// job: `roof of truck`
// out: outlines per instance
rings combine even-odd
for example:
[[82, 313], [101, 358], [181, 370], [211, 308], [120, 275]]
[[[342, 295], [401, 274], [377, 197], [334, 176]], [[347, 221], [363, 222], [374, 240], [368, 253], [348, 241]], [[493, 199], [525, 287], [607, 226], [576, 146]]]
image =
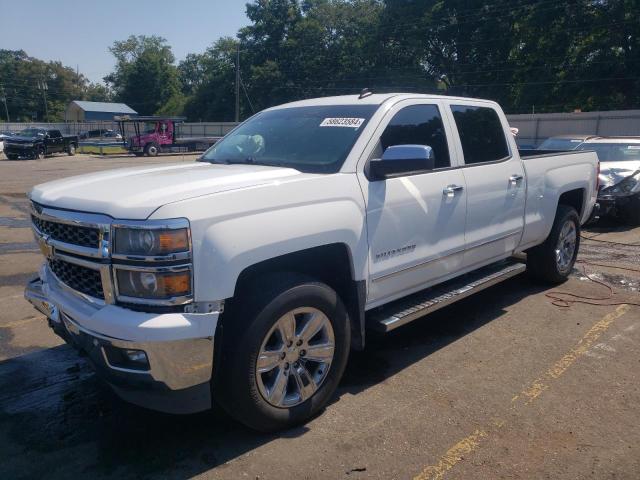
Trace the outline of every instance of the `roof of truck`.
[[297, 101], [272, 107], [272, 109], [283, 108], [309, 106], [342, 105], [379, 105], [392, 98], [397, 100], [410, 99], [452, 100], [489, 102], [494, 103], [489, 100], [473, 98], [448, 96], [435, 94], [403, 93], [398, 93], [370, 94], [363, 97], [360, 95], [349, 95], [315, 98]]

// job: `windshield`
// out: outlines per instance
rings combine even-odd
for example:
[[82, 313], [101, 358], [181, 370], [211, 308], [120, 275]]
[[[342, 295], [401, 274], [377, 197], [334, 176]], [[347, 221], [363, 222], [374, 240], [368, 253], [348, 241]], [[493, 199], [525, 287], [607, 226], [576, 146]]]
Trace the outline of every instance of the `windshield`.
[[585, 143], [579, 146], [577, 150], [592, 150], [596, 152], [600, 162], [615, 161], [640, 161], [640, 142], [636, 143]]
[[574, 150], [584, 141], [580, 139], [564, 138], [548, 138], [537, 148], [543, 150]]
[[26, 137], [33, 137], [44, 136], [44, 130], [34, 129], [30, 128], [32, 129], [25, 129], [19, 132], [18, 135]]
[[247, 121], [211, 148], [202, 156], [201, 161], [216, 163], [250, 163], [291, 167], [304, 172], [327, 173], [334, 173], [339, 170], [358, 137], [377, 108], [377, 105], [335, 105], [329, 106], [295, 107], [262, 112]]
[[145, 123], [144, 132], [144, 133], [148, 134], [152, 134], [156, 132], [156, 123], [147, 123], [149, 122]]

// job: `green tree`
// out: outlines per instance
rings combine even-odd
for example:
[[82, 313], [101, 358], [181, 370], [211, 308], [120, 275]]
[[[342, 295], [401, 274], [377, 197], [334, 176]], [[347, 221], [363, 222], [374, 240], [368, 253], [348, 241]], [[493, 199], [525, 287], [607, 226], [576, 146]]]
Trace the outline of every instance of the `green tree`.
[[[84, 100], [107, 101], [110, 95], [108, 90], [105, 86], [91, 83], [88, 79], [71, 68], [63, 66], [60, 62], [47, 62], [31, 57], [25, 52], [21, 50], [15, 51], [0, 49], [0, 96], [5, 97], [11, 121], [28, 121], [32, 120], [45, 121], [47, 117], [51, 121], [64, 121], [64, 112], [69, 102], [73, 100]], [[0, 108], [0, 119], [7, 120], [3, 104]]]
[[175, 104], [180, 104], [176, 100], [180, 94], [180, 84], [178, 70], [174, 63], [175, 59], [170, 47], [164, 38], [156, 36], [130, 36], [127, 40], [114, 42], [110, 50], [116, 59], [116, 67], [114, 72], [105, 77], [105, 81], [113, 88], [116, 99], [127, 104], [140, 113], [151, 114], [159, 111], [164, 108], [170, 100]]

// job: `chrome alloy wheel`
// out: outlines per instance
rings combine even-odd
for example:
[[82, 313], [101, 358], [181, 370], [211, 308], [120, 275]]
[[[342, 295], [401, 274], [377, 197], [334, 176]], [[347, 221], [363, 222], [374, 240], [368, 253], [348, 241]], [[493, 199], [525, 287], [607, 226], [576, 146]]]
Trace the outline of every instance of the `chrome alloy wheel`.
[[283, 408], [293, 407], [309, 399], [320, 387], [328, 374], [335, 351], [335, 344], [333, 327], [327, 316], [319, 310], [311, 307], [302, 307], [293, 310], [280, 317], [266, 335], [262, 343], [256, 364], [256, 379], [259, 390], [264, 399], [273, 406]]
[[570, 268], [576, 247], [577, 233], [575, 225], [573, 221], [567, 220], [561, 229], [557, 245], [555, 250], [556, 260], [558, 268], [561, 272], [565, 272]]

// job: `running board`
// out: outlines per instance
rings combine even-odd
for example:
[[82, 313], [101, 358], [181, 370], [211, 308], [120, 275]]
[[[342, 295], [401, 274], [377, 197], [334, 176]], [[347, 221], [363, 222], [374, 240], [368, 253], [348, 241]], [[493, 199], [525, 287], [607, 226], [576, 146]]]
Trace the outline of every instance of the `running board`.
[[456, 302], [525, 271], [526, 265], [509, 260], [487, 266], [444, 283], [416, 293], [393, 302], [367, 314], [367, 324], [376, 330], [383, 332], [388, 332], [439, 309]]

